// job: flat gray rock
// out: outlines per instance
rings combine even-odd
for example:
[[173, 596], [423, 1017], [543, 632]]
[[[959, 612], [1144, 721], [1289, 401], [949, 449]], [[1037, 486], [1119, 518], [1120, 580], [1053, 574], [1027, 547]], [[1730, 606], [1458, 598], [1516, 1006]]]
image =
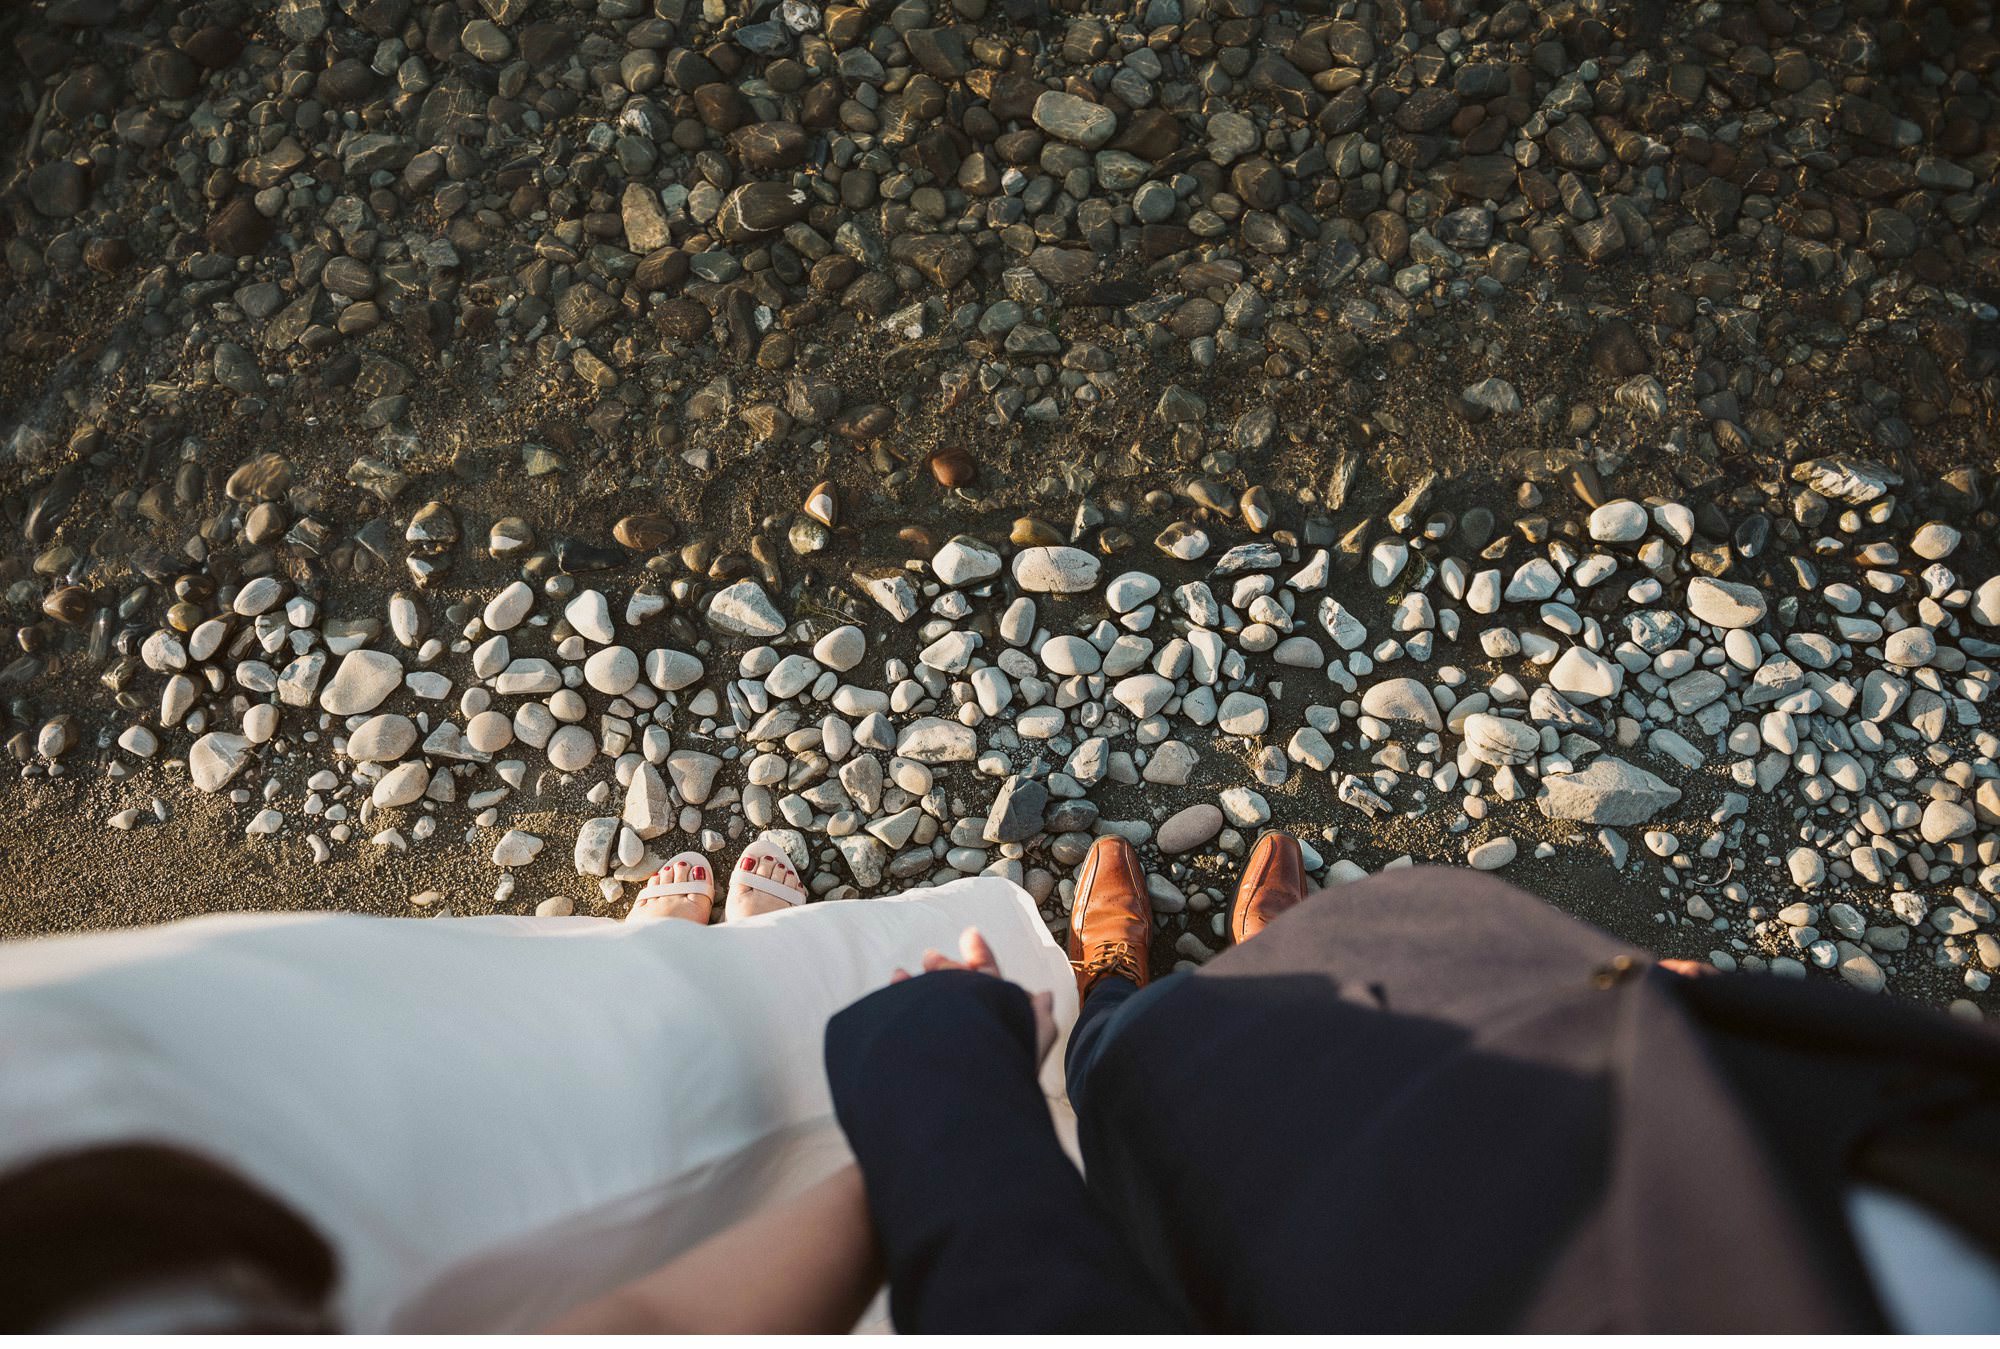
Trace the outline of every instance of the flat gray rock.
[[1550, 775], [1543, 780], [1545, 790], [1539, 801], [1544, 814], [1550, 818], [1617, 827], [1641, 825], [1680, 800], [1681, 791], [1650, 772], [1613, 756], [1602, 756], [1579, 772]]
[[991, 843], [1021, 842], [1040, 834], [1049, 797], [1047, 787], [1035, 780], [1013, 775], [1004, 782], [989, 811], [983, 831], [984, 840]]
[[1161, 851], [1168, 855], [1179, 855], [1204, 845], [1216, 837], [1224, 823], [1223, 811], [1215, 804], [1199, 803], [1185, 808], [1166, 820], [1157, 831], [1156, 841]]

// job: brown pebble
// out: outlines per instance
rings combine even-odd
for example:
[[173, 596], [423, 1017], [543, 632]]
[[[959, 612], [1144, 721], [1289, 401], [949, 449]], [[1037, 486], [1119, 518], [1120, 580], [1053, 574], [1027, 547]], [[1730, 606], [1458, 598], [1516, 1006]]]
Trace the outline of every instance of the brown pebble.
[[1565, 475], [1567, 484], [1571, 490], [1585, 505], [1593, 510], [1606, 503], [1601, 483], [1593, 467], [1586, 463], [1579, 463], [1572, 466]]
[[835, 527], [839, 521], [839, 500], [833, 485], [830, 481], [821, 481], [813, 487], [806, 497], [803, 507], [804, 514], [830, 528]]
[[1015, 521], [1010, 532], [1010, 540], [1016, 547], [1057, 546], [1066, 542], [1062, 533], [1050, 524], [1031, 516], [1022, 516]]
[[43, 612], [49, 617], [65, 624], [79, 623], [88, 615], [91, 605], [90, 592], [80, 585], [65, 585], [47, 595], [42, 606]]
[[977, 479], [977, 466], [972, 456], [962, 447], [951, 447], [937, 451], [929, 459], [931, 471], [938, 483], [948, 489], [959, 489], [970, 485]]
[[1253, 534], [1263, 534], [1274, 518], [1274, 510], [1269, 492], [1261, 485], [1254, 485], [1244, 491], [1239, 502], [1239, 510], [1244, 522]]
[[676, 532], [674, 522], [666, 517], [657, 515], [633, 514], [622, 517], [613, 527], [613, 536], [621, 546], [639, 552], [655, 552], [672, 541]]

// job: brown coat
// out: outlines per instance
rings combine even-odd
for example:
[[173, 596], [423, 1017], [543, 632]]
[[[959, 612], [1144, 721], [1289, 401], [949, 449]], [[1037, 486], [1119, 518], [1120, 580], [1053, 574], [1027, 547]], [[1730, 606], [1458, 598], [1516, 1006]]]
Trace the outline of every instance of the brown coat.
[[1206, 1330], [1851, 1332], [1885, 1327], [1839, 1206], [1847, 1182], [1866, 1177], [1929, 1203], [2000, 1255], [2000, 1038], [1941, 1015], [1835, 985], [1742, 974], [1690, 979], [1658, 969], [1647, 955], [1481, 872], [1412, 868], [1319, 893], [1198, 973], [1156, 989], [1095, 1066], [1080, 1129], [1091, 1192], [1161, 1287], [1182, 1290], [1188, 1322]]

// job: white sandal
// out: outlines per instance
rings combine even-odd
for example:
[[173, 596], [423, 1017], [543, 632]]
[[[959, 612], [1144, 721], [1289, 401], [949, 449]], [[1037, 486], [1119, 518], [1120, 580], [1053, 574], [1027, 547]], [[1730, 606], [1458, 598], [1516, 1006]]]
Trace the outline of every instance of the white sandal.
[[[703, 853], [685, 851], [671, 858], [658, 869], [641, 890], [634, 902], [634, 909], [650, 900], [671, 898], [686, 895], [702, 895], [708, 900], [712, 917], [714, 897], [714, 869]], [[660, 880], [661, 875], [682, 863], [700, 867], [704, 875], [680, 881]], [[640, 921], [669, 917], [664, 914], [652, 915], [639, 915]]]
[[808, 897], [802, 883], [796, 885], [758, 874], [753, 868], [767, 858], [781, 863], [796, 875], [797, 871], [788, 852], [783, 846], [768, 838], [760, 836], [744, 852], [730, 875], [725, 913], [727, 921], [735, 921], [752, 916], [739, 911], [738, 900], [742, 892], [753, 891], [772, 896], [793, 907], [805, 903]]

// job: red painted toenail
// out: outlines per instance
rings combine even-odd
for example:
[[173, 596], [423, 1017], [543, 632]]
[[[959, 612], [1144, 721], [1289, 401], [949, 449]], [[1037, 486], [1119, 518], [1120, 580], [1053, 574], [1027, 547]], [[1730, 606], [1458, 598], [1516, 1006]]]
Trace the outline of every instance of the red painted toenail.
[[693, 873], [693, 879], [706, 879], [708, 875], [704, 866], [695, 866]]
[[755, 865], [754, 860], [746, 855], [741, 862], [741, 869], [746, 870], [753, 870]]

